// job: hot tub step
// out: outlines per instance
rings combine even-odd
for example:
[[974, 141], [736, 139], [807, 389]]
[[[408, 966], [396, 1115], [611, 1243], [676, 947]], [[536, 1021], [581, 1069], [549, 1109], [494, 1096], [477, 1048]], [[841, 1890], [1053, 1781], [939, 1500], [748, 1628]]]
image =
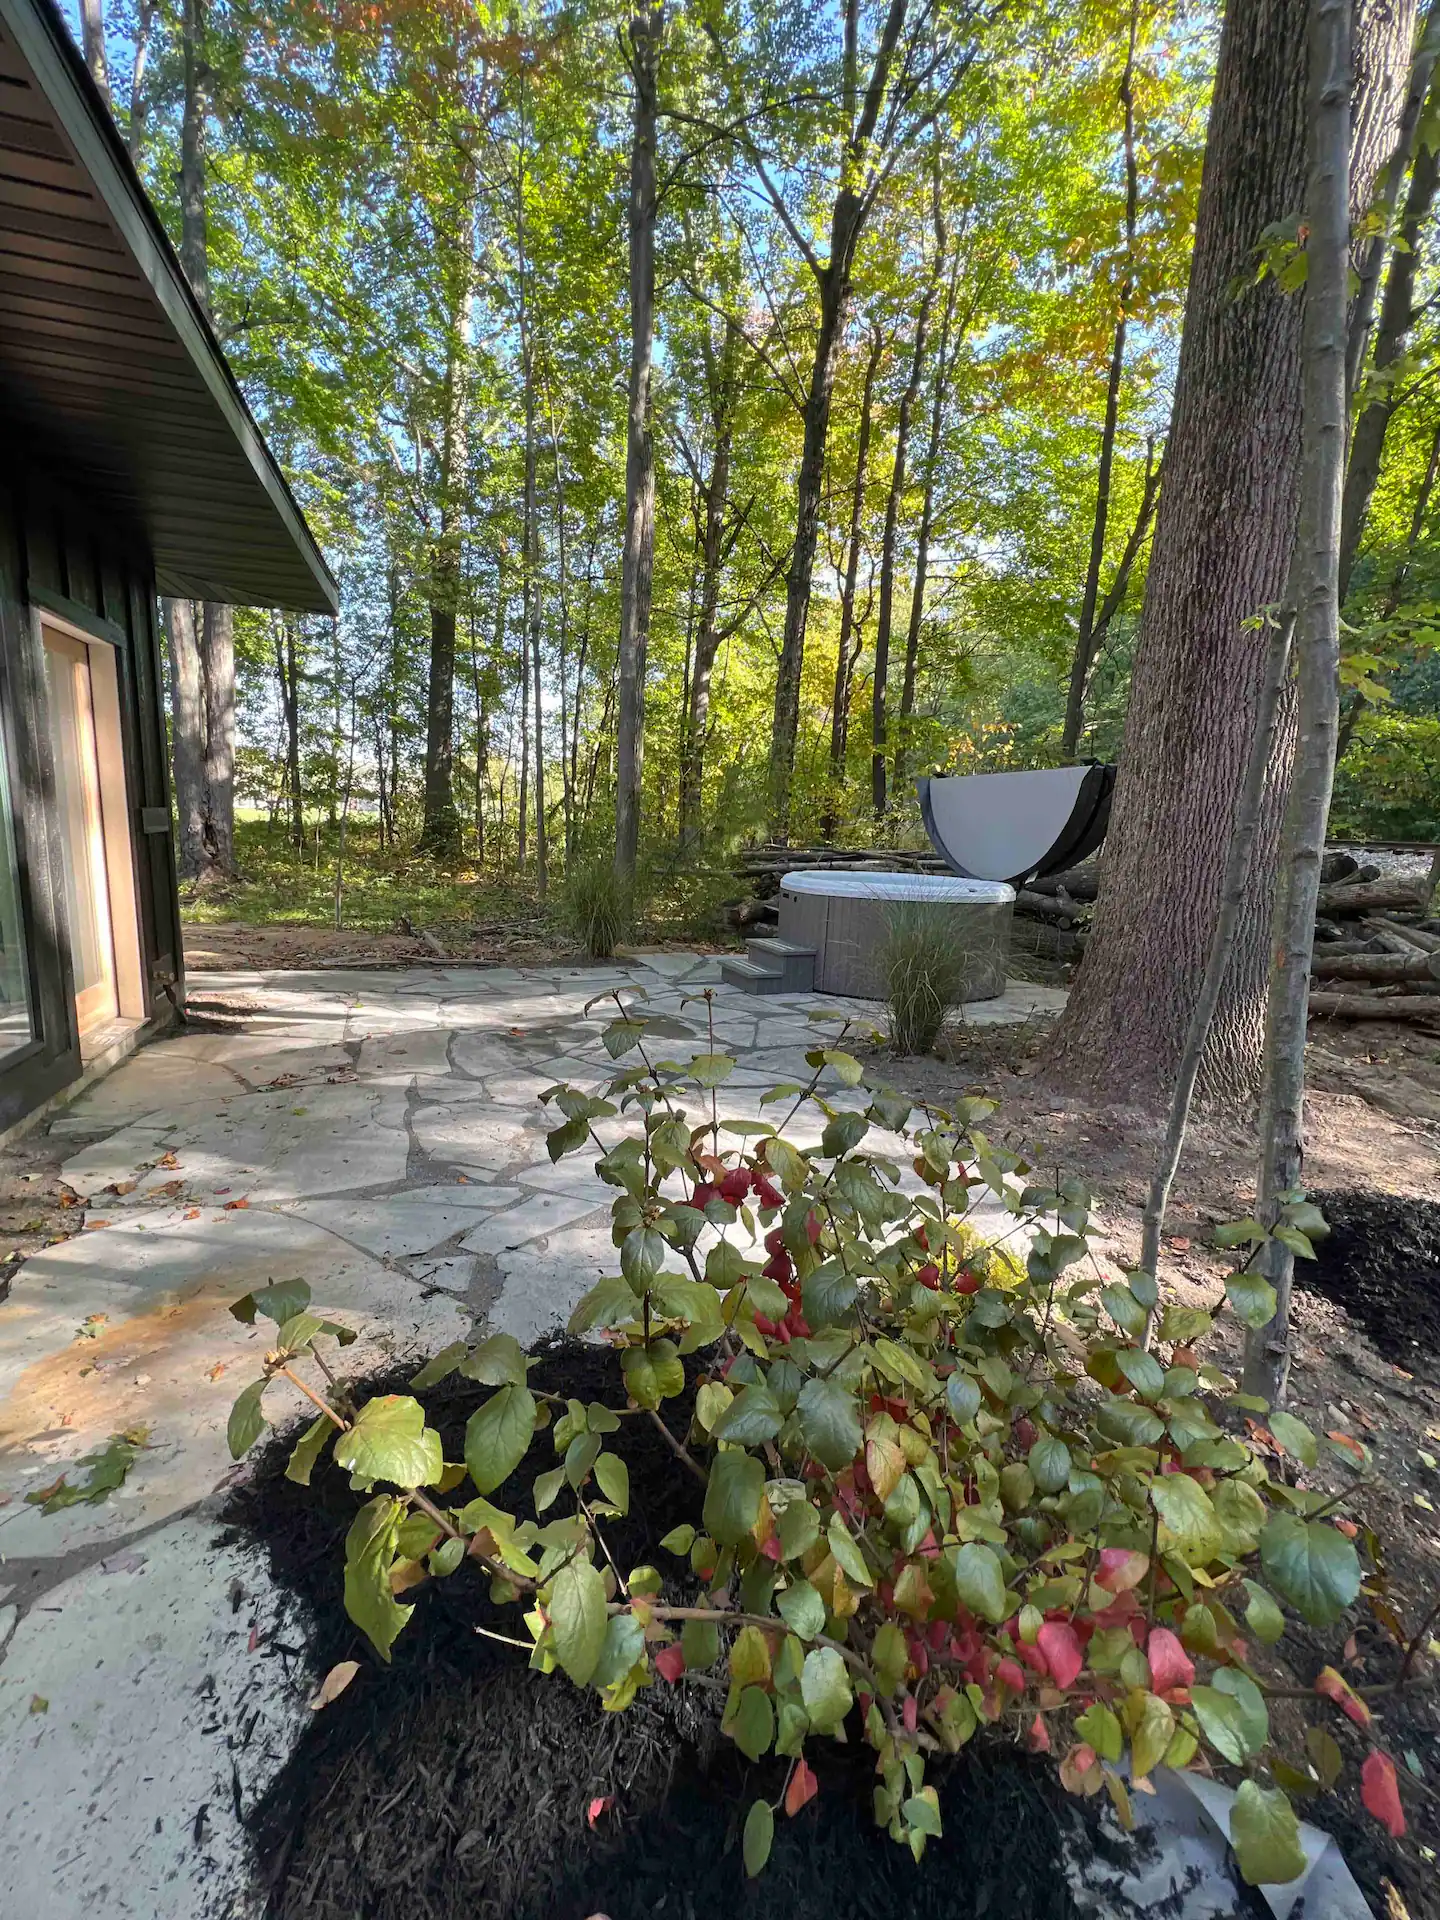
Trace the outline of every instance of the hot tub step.
[[748, 956], [751, 961], [772, 970], [778, 965], [783, 977], [783, 986], [771, 991], [800, 992], [806, 993], [814, 991], [816, 952], [814, 948], [774, 936], [761, 939], [750, 938], [746, 943]]
[[763, 967], [750, 960], [725, 955], [720, 962], [722, 981], [751, 994], [779, 993], [785, 990], [785, 976], [781, 969]]

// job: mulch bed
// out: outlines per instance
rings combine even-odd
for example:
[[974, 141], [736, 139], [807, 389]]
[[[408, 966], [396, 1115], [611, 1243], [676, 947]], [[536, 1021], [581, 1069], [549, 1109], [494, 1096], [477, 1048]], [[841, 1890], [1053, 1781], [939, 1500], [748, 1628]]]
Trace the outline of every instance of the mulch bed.
[[1366, 1190], [1337, 1190], [1312, 1194], [1333, 1231], [1317, 1245], [1317, 1260], [1297, 1262], [1296, 1286], [1328, 1298], [1362, 1327], [1383, 1357], [1408, 1371], [1429, 1374], [1436, 1369], [1440, 1352], [1440, 1203]]
[[[860, 1744], [811, 1743], [821, 1794], [794, 1820], [779, 1819], [771, 1863], [756, 1883], [744, 1878], [738, 1831], [751, 1798], [780, 1795], [788, 1763], [770, 1757], [752, 1768], [718, 1729], [721, 1690], [656, 1683], [623, 1714], [605, 1714], [595, 1694], [529, 1671], [523, 1652], [475, 1634], [476, 1624], [524, 1636], [517, 1610], [493, 1608], [482, 1580], [465, 1569], [418, 1592], [418, 1613], [396, 1642], [392, 1667], [381, 1667], [341, 1610], [343, 1536], [357, 1504], [345, 1475], [328, 1466], [307, 1491], [282, 1478], [293, 1434], [271, 1442], [226, 1509], [228, 1522], [264, 1548], [273, 1580], [296, 1602], [318, 1671], [355, 1657], [363, 1668], [345, 1694], [312, 1721], [250, 1822], [273, 1920], [586, 1920], [589, 1915], [720, 1920], [785, 1911], [797, 1920], [1010, 1920], [1068, 1920], [1077, 1913], [1060, 1860], [1084, 1817], [1045, 1764], [996, 1743], [936, 1771], [947, 1829], [919, 1866], [872, 1823], [873, 1754]], [[698, 1511], [698, 1496], [649, 1422], [635, 1420], [618, 1436], [630, 1469], [631, 1515], [606, 1529], [621, 1566], [675, 1563], [658, 1548], [658, 1535]], [[562, 1342], [544, 1350], [535, 1384], [589, 1401], [614, 1396], [615, 1358], [604, 1351]], [[454, 1378], [424, 1397], [451, 1459], [460, 1457], [462, 1425], [487, 1390]], [[518, 1477], [493, 1497], [515, 1511], [528, 1506], [528, 1482]], [[367, 1383], [370, 1392], [405, 1391], [409, 1368]], [[589, 1827], [587, 1808], [605, 1797], [613, 1803]]]

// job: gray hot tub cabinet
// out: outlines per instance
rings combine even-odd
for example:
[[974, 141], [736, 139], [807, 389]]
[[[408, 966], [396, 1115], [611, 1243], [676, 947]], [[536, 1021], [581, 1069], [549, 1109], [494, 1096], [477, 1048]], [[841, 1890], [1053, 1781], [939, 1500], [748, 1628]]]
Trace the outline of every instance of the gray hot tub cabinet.
[[961, 999], [968, 1002], [998, 997], [1004, 990], [1014, 890], [1005, 883], [902, 873], [839, 873], [819, 871], [785, 874], [779, 897], [779, 937], [793, 949], [813, 949], [815, 956], [814, 985], [818, 991], [879, 1000], [887, 994], [882, 968], [885, 941], [897, 910], [933, 915], [951, 931], [955, 943], [966, 954], [966, 977]]

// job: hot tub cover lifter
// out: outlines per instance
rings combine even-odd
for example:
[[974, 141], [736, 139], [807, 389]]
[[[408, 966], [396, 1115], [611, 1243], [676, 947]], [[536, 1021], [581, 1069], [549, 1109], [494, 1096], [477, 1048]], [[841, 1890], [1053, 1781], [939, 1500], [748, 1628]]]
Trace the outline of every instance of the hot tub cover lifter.
[[1115, 766], [1093, 763], [1063, 768], [975, 775], [922, 777], [917, 784], [922, 817], [933, 846], [954, 873], [965, 878], [1004, 880], [1015, 886], [1033, 877], [1064, 871], [1094, 852], [1103, 840], [1109, 816], [1115, 776]]

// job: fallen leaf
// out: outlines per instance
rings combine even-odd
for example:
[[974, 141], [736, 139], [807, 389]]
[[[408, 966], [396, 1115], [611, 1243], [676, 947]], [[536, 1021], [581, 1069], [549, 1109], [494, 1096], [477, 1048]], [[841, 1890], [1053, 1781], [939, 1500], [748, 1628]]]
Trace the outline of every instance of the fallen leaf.
[[99, 1339], [109, 1315], [102, 1313], [95, 1313], [88, 1316], [77, 1330], [77, 1337], [92, 1339]]
[[32, 1694], [28, 1710], [32, 1714], [48, 1713], [49, 1705], [48, 1699], [38, 1694]]
[[88, 1232], [106, 1228], [111, 1224], [108, 1218], [89, 1217], [84, 1224], [84, 1230]]
[[222, 1210], [237, 1210], [248, 1209], [250, 1203], [247, 1197], [242, 1196], [233, 1200], [225, 1202]]
[[163, 1155], [154, 1163], [157, 1168], [169, 1169], [177, 1167], [179, 1163], [176, 1152], [172, 1149]]
[[1326, 1436], [1335, 1445], [1345, 1448], [1364, 1464], [1366, 1460], [1366, 1453], [1363, 1445], [1349, 1435], [1339, 1430], [1328, 1430]]
[[138, 1181], [133, 1180], [114, 1183], [105, 1189], [106, 1192], [122, 1197], [134, 1191], [138, 1185]]
[[218, 1380], [225, 1371], [228, 1363], [218, 1362], [208, 1370], [206, 1377], [212, 1381]]
[[252, 1623], [249, 1634], [247, 1645], [247, 1653], [253, 1653], [257, 1649], [259, 1642], [258, 1623]]
[[595, 1829], [600, 1818], [613, 1807], [613, 1796], [605, 1795], [593, 1798], [589, 1801], [587, 1809], [587, 1822], [591, 1829]]
[[349, 1660], [339, 1663], [330, 1669], [309, 1704], [312, 1711], [322, 1710], [340, 1696], [351, 1683], [360, 1669], [360, 1662]]
[[185, 1211], [182, 1217], [185, 1220], [192, 1220], [200, 1217], [201, 1210], [195, 1206]]
[[1399, 1798], [1396, 1769], [1388, 1756], [1379, 1750], [1373, 1750], [1367, 1758], [1361, 1770], [1361, 1793], [1363, 1802], [1368, 1811], [1384, 1825], [1393, 1838], [1401, 1838], [1406, 1830], [1405, 1816]]

